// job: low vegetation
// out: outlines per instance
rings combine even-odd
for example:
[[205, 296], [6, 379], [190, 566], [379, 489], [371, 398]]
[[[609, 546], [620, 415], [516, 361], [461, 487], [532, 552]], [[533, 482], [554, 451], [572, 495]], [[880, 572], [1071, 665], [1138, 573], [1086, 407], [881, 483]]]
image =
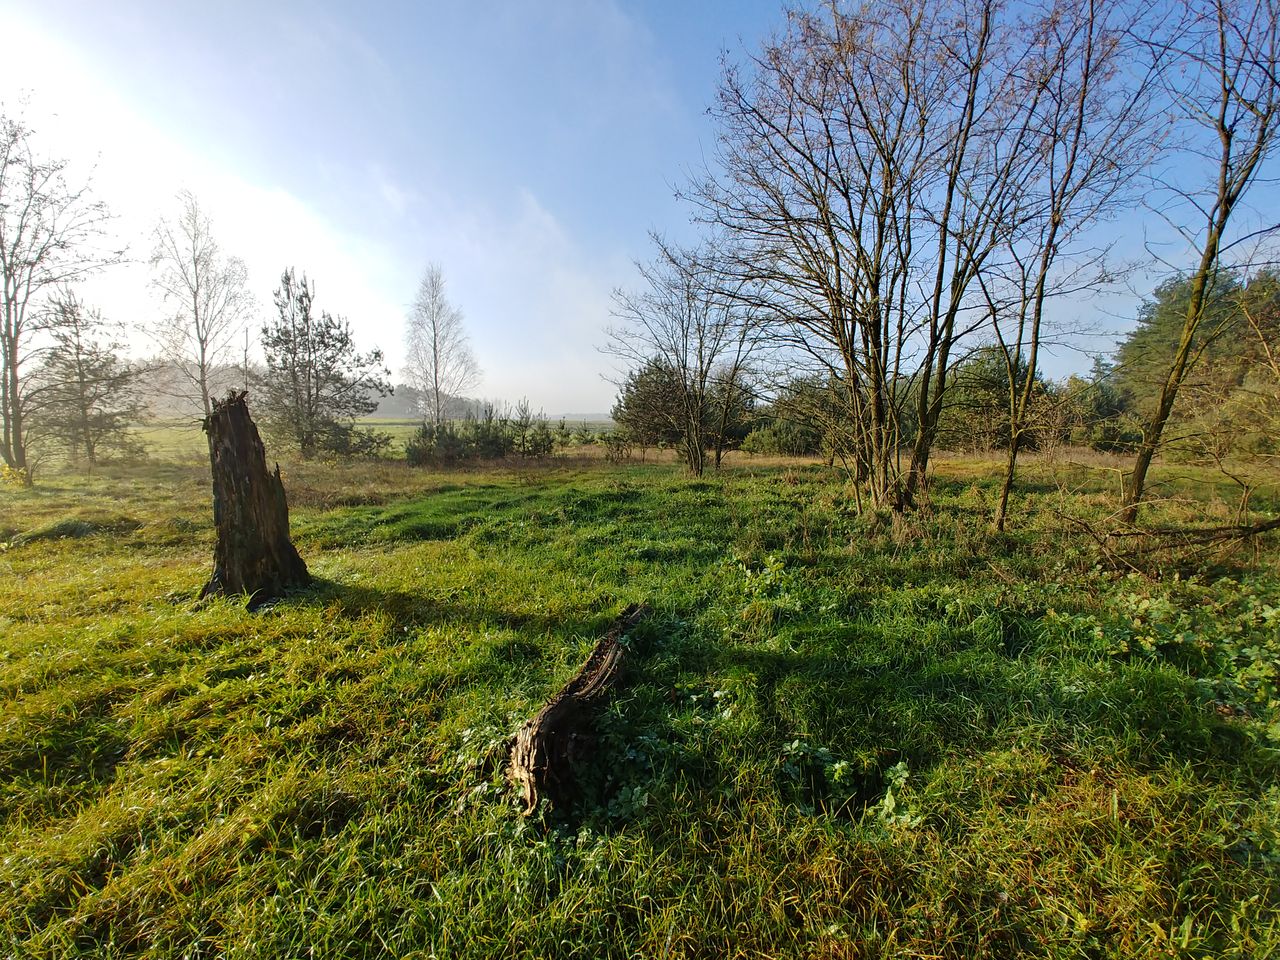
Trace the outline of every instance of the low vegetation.
[[[26, 957], [552, 957], [1264, 957], [1280, 952], [1280, 586], [1272, 541], [1237, 552], [1166, 556], [1156, 578], [1114, 567], [1067, 516], [1091, 522], [1115, 509], [1115, 476], [1103, 469], [1030, 464], [1009, 533], [990, 530], [1000, 467], [978, 460], [943, 462], [918, 513], [855, 512], [840, 473], [804, 462], [760, 467], [746, 460], [697, 480], [670, 463], [439, 473], [392, 463], [286, 466], [295, 537], [317, 584], [254, 614], [232, 600], [192, 602], [209, 569], [212, 541], [205, 467], [158, 464], [5, 489], [0, 518], [0, 953]], [[573, 673], [616, 614], [633, 601], [654, 609], [629, 638], [631, 674], [607, 713], [577, 801], [526, 820], [502, 770], [509, 736]], [[1183, 467], [1152, 521], [1231, 520], [1209, 473]], [[1254, 509], [1275, 512], [1274, 487], [1254, 494]]]

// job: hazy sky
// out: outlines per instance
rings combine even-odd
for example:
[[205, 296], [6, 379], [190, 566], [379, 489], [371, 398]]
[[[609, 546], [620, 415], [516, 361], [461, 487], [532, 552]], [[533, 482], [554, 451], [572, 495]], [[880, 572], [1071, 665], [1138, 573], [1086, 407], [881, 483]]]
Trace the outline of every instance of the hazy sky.
[[778, 0], [623, 3], [593, 0], [404, 3], [166, 2], [59, 0], [0, 2], [6, 53], [0, 60], [0, 98], [11, 111], [24, 93], [38, 148], [74, 160], [73, 181], [92, 172], [96, 194], [110, 204], [136, 263], [97, 281], [84, 292], [116, 321], [151, 320], [162, 310], [147, 286], [151, 228], [159, 216], [176, 212], [175, 192], [191, 188], [211, 216], [222, 248], [245, 259], [264, 318], [281, 269], [293, 265], [316, 281], [317, 305], [350, 318], [362, 349], [379, 346], [399, 365], [404, 313], [427, 261], [442, 264], [451, 298], [462, 309], [485, 378], [477, 394], [511, 401], [523, 396], [549, 413], [607, 411], [615, 391], [601, 376], [612, 364], [598, 353], [614, 287], [632, 282], [634, 259], [648, 255], [647, 230], [686, 230], [687, 215], [672, 198], [673, 187], [713, 144], [705, 110], [714, 95], [720, 50], [754, 46], [783, 19]]

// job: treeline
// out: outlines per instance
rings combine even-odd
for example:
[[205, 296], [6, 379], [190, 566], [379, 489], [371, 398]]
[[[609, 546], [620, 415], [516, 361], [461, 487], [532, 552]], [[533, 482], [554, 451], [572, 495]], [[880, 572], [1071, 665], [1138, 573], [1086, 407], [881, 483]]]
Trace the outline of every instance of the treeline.
[[[1165, 283], [1139, 309], [1137, 322], [1112, 355], [1097, 360], [1091, 373], [1056, 380], [1010, 367], [999, 345], [985, 345], [955, 364], [937, 427], [937, 446], [950, 451], [981, 453], [1010, 450], [1016, 418], [1010, 400], [1025, 394], [1029, 399], [1022, 417], [1022, 449], [1044, 451], [1066, 445], [1132, 456], [1142, 444], [1143, 428], [1158, 405], [1190, 299], [1190, 280], [1181, 276]], [[1280, 458], [1280, 272], [1266, 267], [1252, 274], [1220, 271], [1206, 300], [1204, 320], [1192, 340], [1195, 372], [1182, 386], [1170, 416], [1164, 450], [1171, 459], [1210, 464]], [[612, 413], [619, 433], [614, 442], [639, 447], [664, 447], [679, 450], [688, 464], [687, 445], [700, 443], [715, 463], [728, 448], [763, 455], [814, 456], [845, 463], [856, 454], [862, 425], [851, 421], [839, 378], [803, 377], [772, 383], [748, 369], [739, 370], [733, 382], [718, 374], [711, 376], [698, 432], [689, 431], [679, 372], [661, 361], [653, 360], [627, 374]], [[907, 401], [899, 428], [905, 448], [915, 441], [919, 425], [911, 416], [918, 404]], [[910, 401], [913, 383], [901, 388]]]
[[[314, 305], [314, 287], [305, 275], [285, 268], [273, 296], [275, 315], [260, 324], [243, 262], [219, 249], [210, 220], [191, 193], [180, 194], [178, 215], [158, 222], [152, 234], [151, 284], [165, 308], [153, 322], [134, 325], [153, 347], [151, 360], [129, 360], [125, 348], [126, 329], [83, 301], [77, 290], [81, 282], [124, 261], [124, 252], [107, 246], [110, 212], [83, 187], [70, 184], [66, 161], [40, 155], [31, 130], [18, 118], [0, 113], [0, 454], [6, 474], [29, 485], [40, 462], [54, 454], [93, 467], [105, 456], [135, 456], [140, 452], [132, 428], [159, 404], [172, 416], [189, 410], [207, 418], [215, 395], [227, 389], [253, 389], [256, 410], [268, 433], [305, 456], [378, 454], [389, 438], [355, 426], [391, 390], [380, 351], [357, 352], [350, 322]], [[251, 359], [251, 342], [260, 344], [262, 362]]]
[[[55, 456], [92, 468], [105, 457], [137, 457], [142, 452], [133, 428], [149, 417], [207, 419], [215, 397], [231, 389], [252, 391], [254, 413], [274, 446], [291, 449], [303, 458], [382, 456], [388, 451], [391, 436], [360, 423], [393, 391], [381, 349], [358, 350], [350, 320], [318, 306], [314, 281], [291, 266], [283, 270], [265, 321], [249, 286], [245, 263], [220, 249], [209, 217], [191, 192], [180, 193], [176, 215], [159, 220], [151, 234], [150, 286], [164, 306], [157, 317], [125, 327], [84, 302], [77, 291], [82, 282], [125, 261], [125, 251], [108, 248], [110, 211], [84, 187], [70, 183], [67, 161], [41, 156], [33, 132], [22, 120], [0, 112], [0, 453], [6, 475], [29, 485], [41, 463]], [[446, 459], [468, 450], [466, 427], [451, 427], [450, 417], [482, 416], [482, 408], [460, 396], [480, 377], [457, 309], [446, 300], [440, 268], [429, 265], [406, 321], [405, 398], [448, 448], [435, 454]], [[531, 432], [515, 424], [513, 444], [523, 454], [540, 449], [545, 426]], [[149, 345], [147, 360], [130, 359], [124, 343], [131, 332]], [[498, 430], [490, 416], [488, 433]]]
[[[1203, 319], [1185, 345], [1192, 366], [1172, 405], [1165, 447], [1171, 457], [1210, 464], [1245, 458], [1273, 462], [1280, 454], [1280, 272], [1270, 266], [1254, 271], [1218, 271], [1204, 296]], [[1142, 309], [1136, 329], [1123, 343], [1105, 377], [1116, 404], [1130, 420], [1130, 435], [1141, 435], [1141, 428], [1158, 410], [1170, 366], [1182, 348], [1180, 341], [1195, 279], [1177, 278], [1164, 284]]]
[[[1044, 452], [1070, 446], [1131, 455], [1140, 439], [1136, 408], [1130, 394], [1117, 386], [1113, 368], [1099, 362], [1092, 377], [1073, 375], [1061, 381], [1037, 377], [1033, 380], [1021, 440], [1022, 450]], [[832, 462], [847, 460], [856, 443], [857, 426], [844, 421], [838, 383], [799, 380], [783, 385], [774, 401], [758, 405], [740, 446], [745, 453], [791, 456], [818, 455]], [[1017, 371], [1012, 381], [998, 351], [988, 348], [957, 364], [946, 402], [938, 422], [937, 447], [950, 452], [985, 454], [1009, 450], [1014, 431], [1009, 399], [1028, 384], [1026, 370]], [[918, 425], [909, 420], [901, 426], [905, 444], [913, 443]]]

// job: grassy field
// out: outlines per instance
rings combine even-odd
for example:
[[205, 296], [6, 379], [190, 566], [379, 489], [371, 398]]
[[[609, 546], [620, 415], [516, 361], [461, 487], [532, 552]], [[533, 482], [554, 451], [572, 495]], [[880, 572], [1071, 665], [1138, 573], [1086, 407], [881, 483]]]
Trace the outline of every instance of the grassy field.
[[[207, 456], [206, 441], [198, 426], [198, 420], [194, 417], [187, 421], [171, 419], [154, 419], [134, 427], [131, 432], [149, 456], [170, 461], [203, 461]], [[405, 445], [423, 422], [419, 419], [368, 418], [355, 421], [358, 427], [389, 436], [392, 455], [403, 456]], [[567, 421], [565, 425], [572, 430], [584, 425], [596, 434], [606, 432], [613, 427], [611, 423], [599, 421]], [[603, 448], [570, 448], [569, 453], [602, 456]], [[555, 430], [560, 420], [550, 420], [549, 425]]]
[[[697, 481], [668, 464], [435, 474], [392, 465], [285, 467], [296, 540], [317, 581], [312, 588], [251, 615], [238, 602], [192, 602], [212, 563], [207, 470], [196, 463], [111, 471], [89, 480], [52, 474], [33, 490], [0, 491], [0, 954], [18, 957], [1241, 957], [1280, 956], [1280, 589], [1274, 545], [1151, 578], [1108, 570], [1065, 514], [1095, 519], [1111, 509], [1112, 476], [1094, 464], [1032, 469], [1010, 535], [987, 527], [995, 485], [990, 465], [969, 461], [941, 465], [927, 510], [904, 518], [855, 514], [841, 477], [815, 465], [738, 466]], [[632, 637], [629, 682], [601, 719], [602, 735], [577, 806], [524, 820], [501, 770], [505, 740], [577, 667], [616, 613], [635, 600], [655, 609]], [[1183, 475], [1162, 515], [1172, 520], [1230, 516], [1206, 478]]]
[[[131, 432], [150, 456], [169, 461], [204, 461], [208, 455], [205, 437], [199, 428], [198, 419], [193, 417], [190, 421], [156, 419], [135, 426]], [[420, 420], [369, 419], [358, 421], [360, 427], [391, 436], [391, 448], [402, 456], [406, 441], [412, 436], [420, 424]]]

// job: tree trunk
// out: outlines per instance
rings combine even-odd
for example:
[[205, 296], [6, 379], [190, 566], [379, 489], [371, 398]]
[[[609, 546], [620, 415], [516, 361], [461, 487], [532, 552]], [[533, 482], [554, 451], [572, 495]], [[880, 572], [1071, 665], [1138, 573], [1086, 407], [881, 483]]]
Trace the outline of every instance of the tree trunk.
[[213, 402], [213, 413], [202, 423], [208, 438], [213, 480], [214, 519], [217, 537], [212, 577], [200, 593], [201, 598], [212, 595], [247, 595], [251, 607], [311, 580], [305, 565], [290, 540], [287, 503], [278, 465], [273, 474], [267, 470], [264, 447], [245, 403], [246, 393], [233, 391], [223, 400]]
[[579, 672], [531, 719], [524, 724], [516, 735], [511, 753], [510, 777], [524, 795], [526, 815], [532, 813], [543, 798], [555, 803], [564, 802], [574, 796], [573, 763], [588, 754], [594, 710], [605, 701], [621, 677], [625, 650], [623, 636], [648, 613], [648, 607], [633, 604], [623, 612], [605, 637], [600, 640]]
[[1015, 480], [1017, 462], [1021, 444], [1020, 433], [1017, 428], [1015, 416], [1014, 428], [1011, 432], [1007, 454], [1006, 467], [1003, 478], [994, 524], [996, 532], [1004, 533], [1011, 491]]
[[1160, 394], [1156, 409], [1151, 417], [1143, 426], [1143, 438], [1136, 455], [1134, 467], [1125, 482], [1120, 520], [1127, 524], [1135, 524], [1143, 499], [1147, 475], [1160, 445], [1164, 429], [1171, 415], [1180, 388], [1194, 357], [1194, 341], [1204, 314], [1210, 279], [1217, 260], [1220, 233], [1215, 224], [1210, 228], [1197, 272], [1193, 277], [1184, 323], [1175, 355]]
[[25, 448], [26, 430], [23, 420], [22, 397], [22, 385], [18, 375], [18, 366], [14, 359], [17, 349], [17, 336], [10, 335], [6, 337], [4, 354], [7, 368], [3, 371], [4, 381], [4, 432], [3, 443], [0, 447], [6, 465], [19, 474], [24, 486], [32, 487], [33, 479]]

